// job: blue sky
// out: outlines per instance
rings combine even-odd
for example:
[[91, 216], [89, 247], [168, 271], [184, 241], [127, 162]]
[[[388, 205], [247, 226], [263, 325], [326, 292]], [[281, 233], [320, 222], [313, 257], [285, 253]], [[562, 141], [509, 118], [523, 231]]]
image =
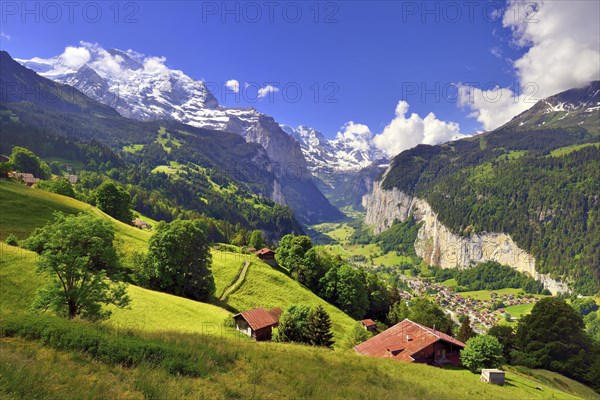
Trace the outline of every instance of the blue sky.
[[24, 10], [21, 2], [2, 2], [2, 48], [16, 58], [47, 57], [58, 55], [69, 45], [77, 45], [81, 40], [99, 44], [105, 48], [131, 49], [147, 55], [166, 57], [166, 66], [179, 69], [194, 78], [206, 80], [220, 89], [230, 79], [264, 85], [271, 83], [281, 90], [259, 101], [246, 101], [243, 94], [239, 100], [216, 93], [220, 102], [226, 105], [252, 106], [289, 125], [303, 124], [314, 127], [332, 137], [347, 121], [368, 125], [373, 132], [382, 132], [394, 117], [394, 111], [400, 99], [407, 101], [412, 112], [422, 117], [433, 111], [440, 120], [459, 123], [461, 133], [470, 133], [482, 129], [483, 123], [468, 115], [474, 110], [459, 106], [453, 95], [452, 84], [470, 82], [472, 86], [510, 86], [519, 81], [513, 62], [524, 56], [529, 47], [511, 44], [511, 29], [503, 27], [501, 13], [507, 8], [504, 2], [480, 2], [470, 9], [467, 2], [414, 2], [377, 1], [311, 2], [280, 2], [272, 9], [263, 2], [228, 2], [224, 11], [222, 2], [153, 2], [76, 2], [72, 14], [64, 4], [59, 12], [41, 2], [29, 3]]

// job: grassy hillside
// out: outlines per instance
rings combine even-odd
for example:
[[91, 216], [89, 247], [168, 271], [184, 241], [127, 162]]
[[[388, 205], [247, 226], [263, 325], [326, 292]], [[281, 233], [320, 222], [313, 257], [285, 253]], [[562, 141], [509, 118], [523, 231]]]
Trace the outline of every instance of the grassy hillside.
[[[239, 289], [229, 295], [227, 299], [227, 304], [237, 310], [244, 310], [256, 307], [279, 307], [283, 309], [292, 304], [301, 303], [311, 306], [322, 305], [332, 318], [333, 328], [336, 339], [341, 339], [345, 332], [353, 326], [354, 320], [337, 308], [318, 297], [308, 289], [289, 277], [283, 270], [269, 266], [254, 256], [247, 256], [251, 262], [244, 282]], [[240, 268], [236, 265], [231, 266], [235, 268]]]
[[[516, 399], [552, 399], [599, 398], [592, 391], [559, 375], [544, 371], [518, 371], [522, 375], [508, 374], [508, 385], [500, 387], [479, 382], [479, 376], [464, 370], [445, 370], [424, 366], [358, 356], [352, 352], [334, 351], [299, 345], [254, 342], [223, 326], [222, 322], [230, 314], [222, 308], [140, 288], [130, 285], [128, 290], [132, 300], [130, 309], [116, 310], [110, 320], [102, 325], [86, 324], [76, 321], [62, 321], [74, 331], [96, 329], [98, 340], [111, 340], [110, 347], [122, 338], [137, 338], [148, 343], [174, 344], [184, 352], [215, 355], [202, 366], [203, 374], [196, 378], [176, 375], [162, 367], [143, 364], [137, 367], [125, 367], [94, 358], [93, 354], [73, 348], [57, 348], [44, 345], [47, 341], [29, 340], [17, 335], [0, 338], [0, 398], [13, 399], [45, 398], [50, 399], [109, 398], [142, 399], [190, 398], [231, 399], [311, 398], [452, 399]], [[352, 319], [322, 300], [278, 270], [252, 256], [213, 251], [216, 284], [221, 290], [229, 285], [239, 271], [244, 257], [251, 262], [244, 284], [227, 298], [229, 305], [240, 310], [256, 306], [285, 306], [292, 303], [323, 304], [332, 316], [337, 336], [353, 323]], [[0, 326], [5, 327], [7, 321], [23, 321], [36, 289], [45, 279], [35, 273], [36, 254], [0, 242]], [[52, 207], [61, 204], [76, 213], [82, 204], [73, 200], [22, 187], [1, 184], [3, 198], [19, 200], [28, 206], [37, 198], [48, 207], [45, 215], [51, 216]], [[119, 235], [144, 241], [136, 229], [118, 225]], [[13, 225], [2, 220], [4, 229], [18, 226], [17, 213], [12, 211]]]
[[0, 181], [0, 204], [2, 204], [2, 211], [0, 215], [0, 239], [4, 240], [9, 234], [14, 234], [20, 239], [26, 239], [36, 228], [44, 226], [47, 222], [52, 220], [54, 211], [60, 211], [66, 213], [73, 214], [85, 211], [89, 211], [109, 220], [113, 225], [120, 250], [126, 257], [125, 262], [131, 262], [130, 256], [136, 251], [146, 252], [147, 248], [147, 242], [151, 234], [147, 231], [141, 230], [116, 220], [92, 206], [72, 198], [28, 187], [18, 183]]

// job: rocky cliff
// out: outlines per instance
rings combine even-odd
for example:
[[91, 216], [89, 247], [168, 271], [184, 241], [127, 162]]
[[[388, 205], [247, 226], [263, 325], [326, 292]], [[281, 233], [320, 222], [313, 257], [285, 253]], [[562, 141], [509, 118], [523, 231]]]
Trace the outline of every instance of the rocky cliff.
[[382, 189], [380, 180], [374, 183], [373, 192], [363, 197], [363, 205], [367, 210], [365, 218], [365, 223], [372, 226], [377, 234], [387, 229], [397, 220], [402, 221], [412, 214], [417, 222], [422, 223], [415, 242], [415, 248], [417, 255], [432, 265], [437, 265], [443, 268], [467, 268], [475, 263], [494, 261], [510, 266], [521, 272], [529, 274], [544, 284], [553, 294], [568, 291], [567, 285], [552, 279], [549, 276], [537, 273], [535, 269], [535, 258], [520, 248], [509, 235], [502, 233], [488, 233], [484, 232], [463, 237], [455, 234], [438, 220], [437, 215], [425, 200], [408, 195], [396, 188], [389, 190]]

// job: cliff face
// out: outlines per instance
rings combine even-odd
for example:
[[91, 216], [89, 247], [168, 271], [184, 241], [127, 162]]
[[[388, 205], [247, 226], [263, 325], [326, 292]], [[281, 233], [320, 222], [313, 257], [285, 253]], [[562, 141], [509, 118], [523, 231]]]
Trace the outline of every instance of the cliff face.
[[374, 232], [377, 234], [387, 229], [397, 220], [402, 221], [412, 214], [417, 222], [422, 223], [415, 242], [416, 254], [430, 264], [439, 266], [443, 268], [467, 268], [473, 264], [488, 261], [496, 261], [502, 264], [508, 265], [521, 272], [526, 273], [543, 283], [553, 294], [568, 291], [566, 284], [553, 280], [549, 276], [537, 273], [535, 269], [535, 258], [519, 247], [508, 234], [500, 233], [479, 233], [463, 237], [455, 234], [438, 220], [437, 215], [425, 200], [410, 196], [395, 188], [391, 190], [384, 190], [381, 186], [381, 180], [374, 183], [373, 192], [363, 198], [363, 206], [367, 209], [365, 223], [374, 227]]

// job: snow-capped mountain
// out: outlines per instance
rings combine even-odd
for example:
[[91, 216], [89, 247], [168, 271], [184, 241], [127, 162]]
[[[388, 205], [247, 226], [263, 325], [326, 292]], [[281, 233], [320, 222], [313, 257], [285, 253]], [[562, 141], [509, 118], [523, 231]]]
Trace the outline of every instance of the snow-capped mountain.
[[367, 131], [354, 132], [350, 129], [338, 133], [335, 139], [328, 140], [322, 133], [312, 128], [304, 126], [292, 127], [282, 125], [283, 130], [288, 133], [299, 142], [309, 168], [313, 175], [319, 176], [323, 174], [356, 172], [371, 165], [374, 161], [384, 159], [386, 155], [374, 145], [372, 133]]
[[141, 120], [171, 119], [196, 127], [239, 133], [249, 142], [257, 143], [263, 146], [272, 163], [275, 176], [273, 200], [290, 206], [300, 220], [307, 223], [341, 217], [339, 211], [329, 203], [313, 182], [299, 143], [282, 130], [272, 117], [262, 114], [254, 109], [226, 108], [221, 106], [202, 80], [195, 80], [181, 71], [167, 68], [164, 58], [146, 56], [131, 50], [104, 49], [97, 44], [81, 42], [79, 47], [67, 47], [62, 55], [46, 59], [36, 57], [28, 60], [17, 59], [21, 64], [45, 77], [74, 87], [93, 99], [112, 107], [125, 117]]
[[537, 102], [533, 107], [512, 119], [505, 127], [521, 129], [539, 127], [550, 128], [579, 126], [589, 130], [597, 130], [600, 125], [599, 115], [597, 111], [600, 110], [600, 81], [594, 81], [582, 88], [571, 89], [544, 99]]

